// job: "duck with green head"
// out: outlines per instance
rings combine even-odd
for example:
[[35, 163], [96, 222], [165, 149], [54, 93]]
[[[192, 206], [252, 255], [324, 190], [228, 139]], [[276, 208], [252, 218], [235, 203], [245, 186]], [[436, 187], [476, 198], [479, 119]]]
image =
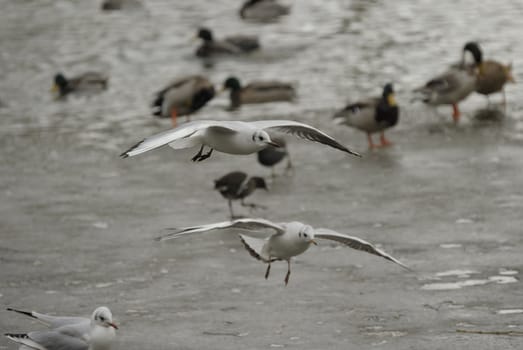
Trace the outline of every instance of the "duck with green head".
[[[399, 107], [396, 102], [392, 83], [389, 83], [384, 86], [382, 94], [380, 97], [371, 98], [350, 104], [341, 110], [335, 113], [334, 117], [334, 121], [339, 124], [344, 124], [358, 129], [367, 133], [368, 144], [370, 149], [377, 147], [383, 147], [391, 145], [390, 141], [385, 138], [385, 130], [394, 126], [398, 123], [399, 117]], [[380, 144], [377, 145], [373, 143], [372, 134], [380, 131]]]

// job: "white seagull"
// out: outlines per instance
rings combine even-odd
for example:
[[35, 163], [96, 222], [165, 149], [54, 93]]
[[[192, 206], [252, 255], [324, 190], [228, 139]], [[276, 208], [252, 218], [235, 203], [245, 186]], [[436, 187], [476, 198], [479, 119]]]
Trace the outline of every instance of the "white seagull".
[[333, 240], [346, 245], [354, 249], [359, 250], [382, 257], [399, 265], [410, 271], [408, 267], [396, 259], [368, 242], [360, 238], [339, 233], [325, 228], [314, 228], [300, 222], [274, 223], [268, 220], [260, 219], [246, 218], [178, 229], [167, 229], [174, 231], [154, 239], [160, 241], [178, 238], [192, 233], [205, 232], [218, 229], [236, 228], [249, 230], [272, 229], [276, 232], [266, 239], [261, 239], [239, 234], [240, 239], [251, 256], [268, 264], [265, 276], [266, 280], [268, 278], [272, 261], [285, 260], [288, 264], [288, 271], [284, 281], [287, 286], [291, 272], [290, 263], [292, 257], [302, 254], [309, 248], [311, 244], [317, 244], [315, 238]]
[[33, 349], [40, 350], [106, 350], [110, 349], [111, 344], [115, 337], [115, 331], [118, 327], [113, 323], [111, 311], [107, 307], [103, 306], [97, 308], [93, 313], [91, 318], [59, 316], [52, 316], [35, 312], [25, 311], [9, 308], [7, 310], [12, 311], [29, 316], [48, 326], [51, 329], [40, 331], [35, 331], [21, 334], [7, 333], [4, 335], [9, 339], [21, 344], [19, 350], [29, 350]]
[[[278, 131], [294, 135], [301, 138], [325, 144], [332, 147], [357, 156], [361, 155], [347, 148], [325, 133], [309, 125], [295, 121], [283, 120], [269, 120], [248, 122], [236, 121], [193, 121], [144, 139], [120, 155], [123, 158], [132, 157], [168, 144], [172, 149], [181, 149], [201, 146], [200, 150], [191, 160], [196, 161], [201, 161], [210, 157], [214, 149], [224, 153], [244, 155], [257, 152], [271, 145], [276, 147], [280, 146], [272, 141], [267, 131]], [[203, 153], [205, 145], [211, 149], [207, 153]]]

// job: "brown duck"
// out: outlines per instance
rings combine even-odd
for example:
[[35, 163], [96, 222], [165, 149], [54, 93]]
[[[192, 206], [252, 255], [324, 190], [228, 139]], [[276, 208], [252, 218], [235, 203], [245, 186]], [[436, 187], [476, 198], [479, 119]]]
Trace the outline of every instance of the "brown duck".
[[230, 90], [230, 99], [231, 103], [230, 107], [234, 109], [239, 107], [243, 104], [252, 104], [273, 102], [282, 101], [291, 101], [295, 99], [296, 95], [294, 87], [289, 83], [277, 81], [254, 81], [243, 87], [237, 77], [230, 77], [224, 82], [223, 89], [226, 90]]

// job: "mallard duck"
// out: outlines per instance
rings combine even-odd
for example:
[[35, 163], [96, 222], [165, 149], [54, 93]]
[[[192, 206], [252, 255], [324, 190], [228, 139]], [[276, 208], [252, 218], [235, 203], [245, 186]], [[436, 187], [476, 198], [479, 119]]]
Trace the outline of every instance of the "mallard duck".
[[198, 75], [193, 75], [180, 78], [172, 82], [164, 88], [155, 94], [155, 98], [152, 104], [153, 111], [153, 115], [164, 118], [171, 118], [174, 127], [177, 125], [177, 116], [187, 116], [188, 121], [191, 114], [202, 108], [205, 104], [213, 98], [215, 94], [214, 86], [209, 80], [202, 76]]
[[[414, 90], [422, 94], [422, 101], [430, 105], [452, 105], [453, 109], [453, 118], [454, 122], [459, 122], [460, 113], [458, 103], [466, 98], [475, 90], [476, 82], [476, 76], [477, 62], [470, 65], [464, 63], [464, 59], [458, 64], [451, 65], [447, 71], [431, 79], [423, 86]], [[478, 53], [470, 51], [473, 56]]]
[[252, 194], [257, 188], [268, 190], [268, 188], [264, 179], [256, 176], [250, 177], [245, 173], [240, 171], [234, 171], [223, 176], [215, 181], [215, 189], [219, 191], [222, 196], [228, 200], [228, 202], [231, 218], [232, 220], [234, 217], [232, 203], [233, 200], [240, 200], [242, 206], [246, 206], [253, 208], [262, 207], [262, 206], [250, 203], [245, 203], [243, 199]]
[[289, 7], [279, 4], [273, 0], [247, 0], [242, 6], [239, 12], [240, 17], [243, 19], [264, 22], [268, 22], [277, 20], [280, 16], [286, 15], [290, 12]]
[[291, 84], [277, 81], [254, 81], [242, 87], [242, 86], [238, 78], [234, 77], [228, 77], [223, 84], [223, 90], [230, 90], [231, 109], [239, 108], [243, 104], [251, 104], [272, 102], [281, 101], [291, 101], [297, 96], [294, 88]]
[[293, 167], [291, 161], [290, 156], [286, 147], [286, 141], [282, 138], [274, 136], [270, 138], [274, 141], [273, 142], [279, 145], [279, 147], [269, 146], [262, 150], [257, 153], [257, 158], [259, 163], [264, 166], [271, 168], [271, 172], [272, 178], [276, 176], [274, 167], [284, 159], [287, 158], [287, 162], [286, 171], [290, 171]]
[[54, 78], [54, 83], [52, 87], [52, 91], [58, 94], [58, 97], [63, 97], [70, 93], [94, 92], [106, 89], [108, 82], [108, 77], [100, 73], [94, 72], [87, 72], [80, 75], [68, 79], [61, 73], [57, 73]]
[[215, 40], [211, 30], [207, 28], [200, 28], [197, 34], [198, 38], [202, 39], [203, 43], [196, 51], [196, 56], [201, 57], [209, 57], [215, 55], [225, 54], [232, 55], [242, 54], [254, 51], [260, 48], [259, 40], [256, 36], [240, 35], [226, 37], [222, 40]]
[[503, 96], [503, 106], [506, 106], [506, 98], [504, 88], [505, 83], [509, 82], [516, 83], [511, 72], [512, 68], [511, 64], [506, 65], [493, 60], [483, 60], [482, 50], [480, 48], [479, 44], [475, 42], [469, 42], [465, 44], [463, 51], [467, 51], [471, 52], [478, 68], [476, 82], [475, 91], [487, 97], [487, 100], [490, 94], [501, 92]]
[[[358, 102], [349, 104], [343, 109], [334, 114], [334, 121], [340, 124], [344, 124], [366, 132], [369, 144], [369, 148], [390, 146], [391, 142], [387, 140], [384, 133], [386, 129], [390, 128], [396, 125], [399, 119], [399, 108], [395, 100], [393, 86], [390, 82], [384, 86], [381, 97], [372, 98]], [[379, 145], [374, 145], [371, 133], [381, 132]]]

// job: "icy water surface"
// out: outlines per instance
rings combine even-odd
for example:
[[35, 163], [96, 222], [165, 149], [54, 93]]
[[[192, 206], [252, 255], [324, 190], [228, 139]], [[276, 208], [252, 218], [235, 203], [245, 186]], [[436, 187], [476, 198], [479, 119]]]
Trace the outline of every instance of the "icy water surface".
[[[100, 304], [110, 306], [120, 328], [114, 349], [370, 349], [520, 349], [523, 341], [516, 337], [455, 333], [456, 329], [513, 330], [521, 329], [521, 298], [523, 181], [522, 177], [523, 85], [507, 86], [508, 108], [504, 119], [480, 122], [473, 116], [487, 104], [484, 98], [474, 95], [461, 105], [464, 117], [458, 126], [452, 126], [449, 106], [436, 110], [411, 102], [411, 90], [458, 59], [463, 43], [479, 39], [486, 57], [513, 63], [516, 80], [523, 81], [523, 48], [521, 44], [523, 5], [520, 1], [292, 1], [292, 14], [276, 24], [242, 23], [236, 14], [239, 1], [146, 1], [142, 9], [106, 14], [99, 12], [97, 1], [1, 0], [0, 27], [0, 122], [1, 178], [0, 305], [57, 313], [88, 315]], [[290, 118], [314, 124], [365, 155], [360, 160], [329, 148], [299, 140], [289, 140], [296, 174], [274, 180], [269, 193], [257, 192], [250, 199], [269, 208], [253, 213], [275, 221], [299, 220], [317, 227], [328, 227], [372, 241], [414, 269], [411, 273], [381, 259], [324, 242], [296, 259], [288, 287], [283, 286], [286, 264], [275, 263], [269, 281], [262, 278], [266, 267], [245, 252], [235, 232], [224, 231], [162, 243], [151, 240], [165, 228], [226, 220], [227, 204], [212, 188], [213, 180], [234, 169], [268, 176], [252, 157], [236, 157], [217, 153], [203, 163], [191, 163], [194, 150], [175, 152], [167, 148], [122, 161], [117, 155], [141, 138], [169, 127], [168, 122], [151, 119], [148, 106], [154, 92], [175, 76], [200, 72], [219, 84], [231, 73], [246, 81], [257, 78], [290, 80], [298, 85], [298, 102], [247, 106], [233, 113], [224, 110], [228, 103], [225, 93], [213, 101], [195, 118], [255, 120], [262, 118]], [[401, 110], [400, 124], [388, 134], [396, 146], [369, 153], [362, 133], [331, 124], [331, 114], [348, 100], [380, 93], [382, 84], [394, 81]], [[197, 44], [190, 41], [197, 27], [210, 26], [218, 37], [239, 33], [260, 35], [263, 50], [246, 58], [221, 60], [206, 68], [192, 56]], [[70, 75], [94, 69], [110, 74], [109, 90], [100, 95], [53, 101], [48, 91], [54, 74], [60, 70]], [[21, 332], [41, 327], [20, 316], [0, 310], [1, 332]], [[0, 349], [14, 349], [16, 345], [1, 337]]]

